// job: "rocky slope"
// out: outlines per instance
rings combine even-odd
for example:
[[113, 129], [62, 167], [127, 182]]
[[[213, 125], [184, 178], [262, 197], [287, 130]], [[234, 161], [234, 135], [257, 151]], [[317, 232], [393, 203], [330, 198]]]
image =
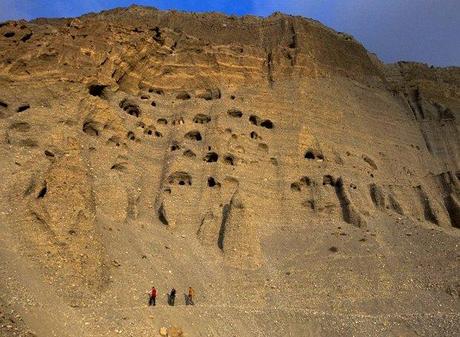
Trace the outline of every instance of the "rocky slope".
[[[451, 336], [460, 333], [459, 318], [460, 139], [458, 134], [460, 107], [460, 68], [435, 68], [413, 63], [383, 64], [349, 35], [335, 32], [311, 20], [278, 14], [265, 18], [165, 12], [143, 7], [129, 7], [71, 19], [47, 19], [0, 23], [1, 211], [0, 277], [2, 322], [0, 332], [6, 336], [156, 336], [161, 326], [178, 326], [189, 336]], [[190, 284], [197, 290], [197, 306], [184, 306], [181, 295]], [[146, 292], [154, 284], [160, 291], [159, 306], [147, 308]], [[172, 286], [179, 290], [179, 304], [168, 307], [163, 297]]]

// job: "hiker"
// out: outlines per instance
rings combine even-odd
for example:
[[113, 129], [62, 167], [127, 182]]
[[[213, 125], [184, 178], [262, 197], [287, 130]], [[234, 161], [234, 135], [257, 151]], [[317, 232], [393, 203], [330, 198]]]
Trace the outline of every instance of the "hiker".
[[150, 306], [154, 306], [156, 305], [156, 301], [157, 291], [155, 287], [152, 287], [150, 294], [149, 305]]
[[169, 304], [172, 306], [174, 306], [176, 294], [176, 291], [173, 287], [169, 295]]
[[188, 289], [188, 304], [193, 305], [194, 305], [193, 298], [195, 294], [194, 288], [190, 287]]

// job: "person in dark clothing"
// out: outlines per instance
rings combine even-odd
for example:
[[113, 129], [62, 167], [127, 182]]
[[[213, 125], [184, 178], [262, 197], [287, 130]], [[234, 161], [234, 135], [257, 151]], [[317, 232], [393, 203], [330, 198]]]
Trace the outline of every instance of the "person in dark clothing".
[[169, 304], [172, 306], [174, 306], [176, 295], [176, 290], [173, 288], [170, 293], [169, 298]]
[[157, 291], [155, 287], [152, 287], [150, 294], [149, 302], [149, 306], [154, 306], [156, 305], [156, 301]]

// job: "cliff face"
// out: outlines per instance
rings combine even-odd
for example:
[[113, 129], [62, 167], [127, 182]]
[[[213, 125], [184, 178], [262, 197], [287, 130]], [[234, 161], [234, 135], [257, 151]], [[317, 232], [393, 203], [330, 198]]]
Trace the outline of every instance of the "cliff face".
[[[351, 37], [302, 18], [276, 14], [266, 19], [164, 12], [138, 6], [69, 19], [10, 22], [0, 25], [1, 206], [2, 238], [2, 306], [13, 306], [37, 335], [111, 335], [115, 333], [145, 335], [164, 324], [180, 325], [191, 336], [260, 336], [284, 334], [322, 336], [366, 335], [381, 336], [438, 336], [458, 333], [458, 243], [460, 223], [459, 149], [460, 68], [439, 69], [413, 63], [381, 64]], [[194, 286], [200, 294], [198, 306], [192, 309], [159, 307], [152, 318], [142, 296], [152, 282], [163, 291]], [[30, 287], [36, 291], [16, 296], [18, 289]]]

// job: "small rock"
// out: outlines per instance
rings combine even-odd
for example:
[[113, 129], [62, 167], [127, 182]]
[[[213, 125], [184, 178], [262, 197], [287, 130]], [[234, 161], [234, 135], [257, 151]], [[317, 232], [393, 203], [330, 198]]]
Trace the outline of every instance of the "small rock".
[[159, 330], [160, 335], [163, 336], [167, 336], [168, 332], [167, 333], [167, 328], [165, 327], [161, 327]]
[[170, 337], [179, 337], [183, 336], [183, 334], [182, 329], [174, 327], [171, 327], [167, 329], [167, 336]]

